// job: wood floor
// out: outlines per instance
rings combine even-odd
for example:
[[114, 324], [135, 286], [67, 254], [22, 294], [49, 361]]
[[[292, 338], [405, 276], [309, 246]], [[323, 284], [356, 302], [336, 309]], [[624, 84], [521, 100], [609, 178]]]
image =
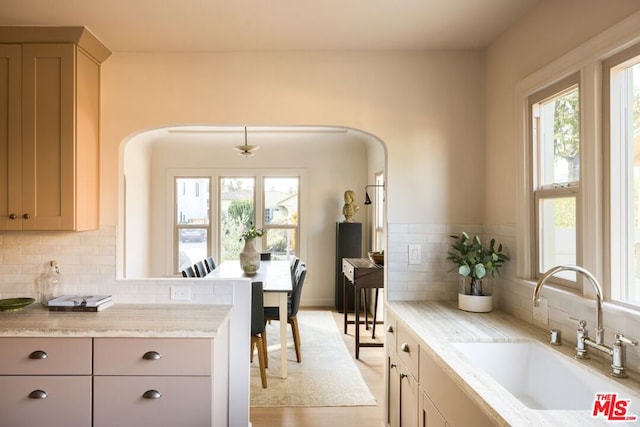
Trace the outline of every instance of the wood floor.
[[[250, 420], [253, 427], [273, 427], [277, 426], [298, 427], [340, 427], [344, 426], [365, 427], [378, 427], [383, 426], [384, 400], [385, 396], [384, 389], [384, 349], [380, 347], [361, 348], [359, 358], [356, 363], [377, 402], [377, 406], [347, 407], [319, 407], [255, 408], [250, 408]], [[354, 326], [349, 324], [348, 334], [342, 336], [353, 358], [355, 349]], [[343, 315], [334, 310], [334, 316], [339, 330], [343, 332]], [[376, 332], [376, 341], [382, 341], [384, 337], [383, 325], [377, 325]], [[367, 336], [371, 342], [371, 331], [365, 331], [364, 326], [361, 326], [361, 342], [365, 342]]]

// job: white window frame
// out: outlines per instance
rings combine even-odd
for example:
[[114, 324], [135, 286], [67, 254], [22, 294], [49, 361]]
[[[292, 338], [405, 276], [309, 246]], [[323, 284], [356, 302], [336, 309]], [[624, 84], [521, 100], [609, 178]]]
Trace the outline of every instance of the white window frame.
[[[263, 193], [264, 177], [295, 177], [299, 178], [298, 197], [298, 235], [297, 248], [298, 256], [303, 259], [307, 257], [307, 229], [303, 226], [307, 214], [308, 198], [307, 192], [308, 180], [306, 169], [273, 169], [267, 170], [259, 169], [169, 169], [166, 173], [166, 206], [167, 212], [174, 212], [176, 201], [175, 186], [176, 178], [185, 178], [204, 177], [210, 179], [210, 229], [209, 236], [213, 236], [213, 230], [218, 236], [220, 232], [220, 219], [218, 210], [220, 199], [219, 178], [224, 177], [250, 177], [255, 179], [254, 198], [254, 211], [256, 215], [256, 228], [263, 228], [264, 199]], [[165, 254], [168, 275], [176, 274], [173, 267], [178, 264], [175, 258], [177, 243], [177, 234], [174, 229], [175, 214], [166, 216], [166, 232], [173, 236], [170, 242], [166, 245]], [[217, 261], [221, 252], [219, 238], [217, 243], [212, 240], [208, 243], [210, 253]], [[214, 200], [217, 206], [213, 206]]]
[[632, 60], [634, 64], [639, 64], [640, 42], [606, 59], [603, 63], [603, 122], [605, 155], [605, 188], [611, 188], [610, 192], [606, 194], [606, 206], [609, 210], [605, 211], [608, 219], [606, 223], [605, 244], [609, 256], [605, 260], [606, 270], [610, 272], [611, 281], [610, 298], [618, 303], [640, 308], [637, 304], [631, 303], [623, 298], [628, 294], [628, 286], [623, 285], [629, 280], [628, 273], [628, 262], [629, 240], [623, 236], [628, 234], [629, 219], [627, 215], [627, 210], [622, 207], [628, 203], [625, 192], [626, 188], [626, 176], [628, 169], [625, 163], [628, 159], [628, 146], [624, 151], [620, 149], [618, 142], [622, 138], [619, 128], [626, 123], [620, 123], [618, 116], [624, 114], [625, 106], [620, 106], [621, 99], [611, 103], [612, 89], [615, 95], [619, 94], [620, 86], [611, 87], [611, 70], [628, 65]]
[[[547, 100], [561, 95], [577, 87], [579, 94], [579, 102], [580, 126], [582, 126], [582, 91], [580, 85], [580, 73], [575, 73], [529, 95], [527, 105], [527, 113], [529, 130], [528, 137], [530, 154], [532, 163], [529, 169], [532, 175], [530, 179], [532, 184], [533, 200], [531, 215], [533, 219], [531, 226], [536, 237], [531, 241], [533, 255], [531, 259], [532, 263], [531, 268], [533, 278], [538, 279], [544, 272], [539, 269], [541, 252], [539, 235], [541, 231], [539, 208], [541, 201], [562, 198], [574, 198], [576, 209], [576, 264], [582, 265], [581, 235], [578, 231], [582, 222], [581, 197], [581, 179], [583, 174], [582, 161], [582, 133], [580, 133], [580, 176], [578, 181], [558, 183], [551, 183], [541, 184], [542, 164], [540, 158], [542, 154], [540, 136], [540, 121], [533, 117], [537, 105]], [[557, 275], [550, 278], [550, 282], [571, 289], [579, 290], [579, 285], [574, 274], [570, 274], [571, 279]]]
[[[516, 88], [515, 106], [516, 116], [516, 137], [518, 141], [518, 163], [520, 172], [517, 178], [516, 201], [517, 217], [516, 221], [517, 277], [523, 282], [534, 285], [534, 276], [532, 265], [534, 230], [532, 226], [532, 208], [531, 155], [527, 137], [530, 132], [527, 114], [527, 100], [530, 95], [576, 72], [581, 74], [580, 84], [582, 93], [581, 124], [582, 145], [581, 149], [582, 189], [582, 198], [579, 204], [583, 217], [578, 233], [583, 238], [579, 249], [582, 257], [582, 265], [595, 275], [603, 286], [606, 300], [612, 311], [618, 309], [640, 315], [636, 307], [632, 310], [616, 302], [610, 302], [612, 275], [608, 262], [609, 248], [604, 238], [605, 234], [604, 224], [609, 220], [608, 213], [603, 207], [608, 200], [604, 187], [605, 161], [603, 157], [602, 82], [602, 61], [632, 45], [640, 42], [640, 13], [636, 13], [606, 30], [519, 82]], [[580, 294], [589, 297], [593, 297], [593, 290], [583, 282]]]
[[[301, 216], [300, 212], [301, 186], [301, 177], [297, 175], [293, 175], [289, 174], [285, 175], [277, 174], [261, 174], [262, 201], [262, 205], [260, 221], [265, 231], [272, 230], [289, 230], [293, 233], [296, 244], [295, 253], [291, 254], [300, 257], [300, 228]], [[295, 225], [287, 224], [265, 224], [264, 221], [266, 212], [265, 211], [266, 201], [265, 180], [270, 179], [277, 179], [280, 178], [295, 178], [298, 182], [297, 207], [298, 217]], [[267, 250], [266, 233], [261, 240], [261, 244], [265, 251]]]

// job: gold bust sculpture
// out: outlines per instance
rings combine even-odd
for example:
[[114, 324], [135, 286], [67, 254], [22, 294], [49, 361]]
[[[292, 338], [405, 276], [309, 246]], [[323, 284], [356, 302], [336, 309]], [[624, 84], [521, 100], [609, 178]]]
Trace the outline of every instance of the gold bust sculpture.
[[344, 194], [344, 205], [342, 210], [344, 217], [344, 222], [350, 223], [353, 222], [353, 218], [356, 213], [360, 208], [355, 203], [355, 192], [351, 190], [346, 190]]

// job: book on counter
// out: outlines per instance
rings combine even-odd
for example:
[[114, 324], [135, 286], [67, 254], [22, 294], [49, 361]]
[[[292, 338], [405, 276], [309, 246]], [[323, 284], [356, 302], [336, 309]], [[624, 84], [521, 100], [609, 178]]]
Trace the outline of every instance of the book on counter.
[[49, 311], [64, 311], [87, 312], [94, 312], [101, 311], [111, 306], [114, 302], [111, 295], [64, 295], [53, 299], [48, 302]]

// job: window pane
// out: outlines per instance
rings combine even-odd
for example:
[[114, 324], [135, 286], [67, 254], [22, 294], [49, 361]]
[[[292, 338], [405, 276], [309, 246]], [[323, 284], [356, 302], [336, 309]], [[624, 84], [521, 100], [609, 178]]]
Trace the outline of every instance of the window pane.
[[240, 240], [241, 233], [252, 224], [255, 224], [254, 205], [254, 192], [255, 182], [254, 178], [237, 178], [230, 177], [226, 178], [220, 178], [220, 211], [221, 261], [230, 260], [238, 260], [240, 251], [242, 250], [243, 244]]
[[299, 179], [296, 177], [276, 178], [270, 177], [264, 179], [264, 198], [265, 202], [264, 211], [264, 222], [265, 226], [272, 225], [297, 225], [298, 219], [298, 189]]
[[574, 88], [558, 96], [554, 97], [539, 104], [539, 149], [540, 175], [538, 184], [542, 186], [558, 183], [579, 182], [579, 158], [580, 138], [579, 131], [580, 127], [579, 120], [579, 87]]
[[[540, 272], [544, 272], [553, 267], [564, 264], [576, 264], [576, 199], [572, 197], [541, 199], [539, 203], [538, 221], [539, 227], [539, 248]], [[561, 272], [555, 276], [570, 280], [575, 282], [575, 272]]]
[[176, 220], [176, 224], [190, 224], [209, 225], [209, 178], [176, 178], [176, 201], [177, 205]]
[[207, 234], [208, 230], [204, 228], [179, 228], [178, 251], [178, 270], [180, 271], [189, 266], [191, 266], [196, 262], [202, 260], [208, 255]]
[[[612, 72], [612, 127], [612, 144], [619, 144], [620, 150], [612, 149], [612, 185], [616, 186], [611, 190], [613, 205], [612, 217], [619, 221], [620, 227], [616, 234], [616, 225], [612, 223], [612, 247], [620, 247], [620, 263], [616, 266], [622, 271], [616, 282], [619, 286], [612, 286], [612, 298], [635, 304], [640, 304], [640, 66], [638, 57], [628, 65], [619, 68], [616, 72]], [[619, 197], [616, 192], [617, 181], [621, 189]], [[617, 171], [620, 175], [619, 181], [613, 176]], [[618, 159], [613, 159], [617, 153]]]
[[269, 229], [267, 231], [266, 238], [267, 252], [271, 252], [273, 260], [288, 260], [290, 256], [296, 255], [296, 229]]

